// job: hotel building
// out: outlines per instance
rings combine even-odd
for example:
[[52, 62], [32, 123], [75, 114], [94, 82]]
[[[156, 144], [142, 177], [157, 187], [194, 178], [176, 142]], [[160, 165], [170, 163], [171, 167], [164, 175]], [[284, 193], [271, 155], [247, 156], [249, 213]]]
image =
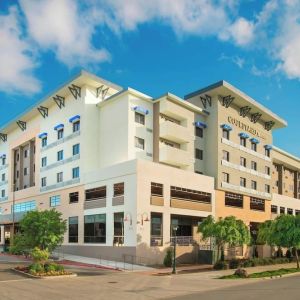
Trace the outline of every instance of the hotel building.
[[16, 232], [19, 222], [26, 211], [54, 208], [61, 212], [68, 225], [62, 248], [65, 253], [119, 260], [127, 256], [148, 264], [161, 263], [166, 249], [170, 246], [176, 229], [179, 257], [184, 261], [195, 260], [199, 249], [207, 247], [197, 232], [198, 223], [210, 214], [217, 218], [233, 215], [243, 220], [254, 235], [259, 223], [272, 218], [279, 213], [297, 214], [300, 210], [300, 189], [299, 185], [300, 159], [293, 156], [273, 146], [272, 131], [287, 126], [285, 121], [266, 108], [226, 82], [222, 81], [188, 95], [183, 99], [168, 93], [156, 99], [130, 88], [124, 88], [84, 71], [76, 76], [11, 122], [0, 129], [0, 209], [1, 245], [9, 244], [14, 222]]

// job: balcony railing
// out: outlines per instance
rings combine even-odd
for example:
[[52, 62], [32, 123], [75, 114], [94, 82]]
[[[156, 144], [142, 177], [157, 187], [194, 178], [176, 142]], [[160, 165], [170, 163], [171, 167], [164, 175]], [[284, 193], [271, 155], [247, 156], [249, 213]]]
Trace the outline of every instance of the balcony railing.
[[163, 237], [161, 236], [151, 236], [151, 246], [155, 246], [160, 247], [158, 246], [163, 246]]

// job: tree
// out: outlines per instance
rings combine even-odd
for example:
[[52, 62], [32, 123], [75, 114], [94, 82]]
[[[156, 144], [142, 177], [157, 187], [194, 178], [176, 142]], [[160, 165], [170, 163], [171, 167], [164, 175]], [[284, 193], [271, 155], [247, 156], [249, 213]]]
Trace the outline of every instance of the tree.
[[221, 260], [224, 260], [224, 249], [226, 244], [232, 247], [235, 246], [240, 246], [245, 244], [249, 244], [250, 240], [250, 233], [247, 227], [242, 220], [239, 220], [232, 216], [225, 217], [224, 219], [221, 218], [216, 222], [212, 216], [208, 216], [198, 227], [198, 232], [202, 233], [202, 239], [206, 240], [209, 238], [214, 238], [217, 248], [217, 255], [218, 259], [221, 250]]
[[299, 270], [299, 259], [297, 250], [299, 249], [300, 245], [300, 216], [286, 215], [279, 215], [275, 220], [270, 222], [266, 225], [261, 226], [259, 230], [259, 235], [268, 245], [272, 246], [274, 245], [280, 247], [291, 248], [295, 248], [295, 254], [297, 263], [297, 267]]
[[23, 218], [20, 222], [20, 232], [16, 241], [16, 247], [21, 247], [25, 250], [29, 251], [37, 247], [42, 250], [47, 250], [51, 252], [63, 242], [63, 237], [65, 232], [67, 228], [66, 221], [62, 219], [62, 214], [54, 209], [49, 210], [39, 211], [33, 211], [27, 212]]

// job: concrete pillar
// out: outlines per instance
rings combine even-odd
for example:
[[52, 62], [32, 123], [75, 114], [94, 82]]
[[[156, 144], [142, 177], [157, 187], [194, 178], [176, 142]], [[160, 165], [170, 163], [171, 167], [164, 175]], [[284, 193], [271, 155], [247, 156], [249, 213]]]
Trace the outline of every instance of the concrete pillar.
[[0, 226], [0, 233], [1, 231], [0, 238], [0, 245], [4, 245], [5, 241], [5, 237], [4, 226]]

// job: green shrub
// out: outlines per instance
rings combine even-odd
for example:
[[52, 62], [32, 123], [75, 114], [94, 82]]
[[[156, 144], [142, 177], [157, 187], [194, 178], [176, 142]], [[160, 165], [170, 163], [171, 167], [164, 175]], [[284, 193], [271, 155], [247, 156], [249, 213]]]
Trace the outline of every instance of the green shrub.
[[241, 263], [242, 262], [238, 259], [231, 259], [229, 262], [229, 268], [232, 269], [236, 269], [240, 267]]
[[167, 249], [164, 259], [163, 263], [165, 267], [171, 267], [173, 262], [173, 252], [171, 248], [170, 248], [168, 249]]
[[45, 271], [48, 272], [57, 271], [57, 265], [55, 264], [45, 264]]
[[65, 271], [65, 269], [63, 265], [61, 265], [57, 264], [56, 267], [56, 271], [62, 272], [60, 271]]
[[222, 261], [220, 260], [216, 262], [213, 267], [215, 270], [227, 270], [228, 268], [228, 263], [226, 261]]
[[29, 266], [29, 272], [31, 273], [35, 273], [33, 274], [37, 273], [44, 272], [44, 268], [42, 264], [38, 263], [34, 263]]
[[49, 256], [50, 255], [48, 250], [42, 250], [37, 247], [36, 247], [30, 252], [31, 256], [34, 261], [34, 262], [43, 264], [48, 260]]

